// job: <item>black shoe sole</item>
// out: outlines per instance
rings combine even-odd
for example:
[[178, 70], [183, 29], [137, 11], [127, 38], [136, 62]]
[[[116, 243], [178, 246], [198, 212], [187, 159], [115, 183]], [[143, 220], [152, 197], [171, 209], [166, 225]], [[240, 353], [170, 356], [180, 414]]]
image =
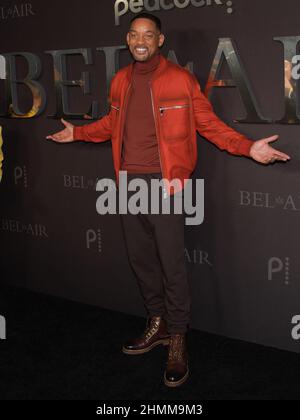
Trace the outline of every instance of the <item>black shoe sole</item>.
[[148, 352], [158, 345], [162, 345], [161, 344], [165, 346], [169, 345], [169, 338], [165, 339], [158, 340], [153, 343], [149, 346], [145, 348], [141, 349], [132, 350], [127, 348], [123, 346], [122, 351], [125, 354], [134, 355], [143, 354]]

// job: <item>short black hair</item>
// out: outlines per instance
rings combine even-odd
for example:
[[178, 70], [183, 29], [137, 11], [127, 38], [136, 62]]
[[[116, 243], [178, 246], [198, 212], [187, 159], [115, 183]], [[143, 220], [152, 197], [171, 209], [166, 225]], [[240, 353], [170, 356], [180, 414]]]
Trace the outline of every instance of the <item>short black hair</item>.
[[160, 33], [162, 28], [161, 20], [156, 16], [152, 14], [146, 12], [142, 12], [136, 15], [131, 19], [130, 24], [131, 24], [137, 19], [142, 18], [152, 20], [156, 25], [156, 26]]

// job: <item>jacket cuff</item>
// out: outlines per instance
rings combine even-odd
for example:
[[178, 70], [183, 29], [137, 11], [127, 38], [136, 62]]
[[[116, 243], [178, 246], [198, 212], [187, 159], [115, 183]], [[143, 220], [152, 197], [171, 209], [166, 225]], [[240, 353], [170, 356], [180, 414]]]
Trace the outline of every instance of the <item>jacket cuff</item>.
[[240, 142], [238, 149], [238, 153], [241, 155], [249, 157], [250, 155], [250, 150], [254, 142], [250, 140], [245, 137], [243, 137]]
[[73, 139], [76, 140], [83, 140], [83, 127], [79, 126], [74, 126], [73, 133]]

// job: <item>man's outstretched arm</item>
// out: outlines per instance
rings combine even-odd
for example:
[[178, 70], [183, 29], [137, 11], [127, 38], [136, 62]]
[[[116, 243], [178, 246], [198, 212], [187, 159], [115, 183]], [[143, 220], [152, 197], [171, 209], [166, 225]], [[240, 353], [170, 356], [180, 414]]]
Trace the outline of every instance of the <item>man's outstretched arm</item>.
[[110, 139], [112, 132], [111, 118], [110, 113], [102, 118], [92, 123], [81, 126], [76, 126], [62, 119], [61, 120], [65, 127], [64, 129], [54, 134], [46, 136], [46, 138], [62, 143], [72, 142], [78, 140], [82, 140], [90, 142], [102, 142]]
[[269, 143], [278, 139], [277, 135], [255, 141], [256, 142], [250, 140], [245, 136], [237, 132], [222, 121], [214, 112], [211, 104], [202, 92], [199, 84], [195, 76], [192, 76], [193, 80], [193, 99], [194, 115], [196, 124], [196, 128], [200, 135], [204, 136], [208, 140], [213, 143], [222, 150], [226, 150], [232, 154], [247, 156], [252, 158], [259, 163], [267, 164], [277, 160], [282, 161], [286, 161], [290, 159], [288, 155], [273, 148]]
[[[111, 111], [108, 114], [96, 121], [82, 126], [76, 126], [62, 119], [61, 120], [65, 127], [64, 129], [54, 134], [46, 136], [46, 138], [62, 143], [72, 142], [74, 141], [81, 140], [89, 142], [102, 142], [111, 139], [112, 133], [112, 116]], [[108, 100], [110, 104], [112, 100], [113, 78], [112, 80], [109, 92], [109, 96]]]

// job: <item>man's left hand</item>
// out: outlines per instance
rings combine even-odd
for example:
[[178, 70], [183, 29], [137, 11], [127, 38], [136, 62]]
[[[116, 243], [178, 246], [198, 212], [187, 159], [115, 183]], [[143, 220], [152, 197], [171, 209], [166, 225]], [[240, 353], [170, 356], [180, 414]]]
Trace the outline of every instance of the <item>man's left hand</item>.
[[263, 164], [267, 164], [272, 163], [276, 161], [286, 161], [290, 160], [290, 156], [286, 154], [275, 149], [268, 144], [278, 139], [279, 135], [275, 135], [270, 137], [259, 140], [254, 142], [250, 150], [250, 156], [256, 161]]

